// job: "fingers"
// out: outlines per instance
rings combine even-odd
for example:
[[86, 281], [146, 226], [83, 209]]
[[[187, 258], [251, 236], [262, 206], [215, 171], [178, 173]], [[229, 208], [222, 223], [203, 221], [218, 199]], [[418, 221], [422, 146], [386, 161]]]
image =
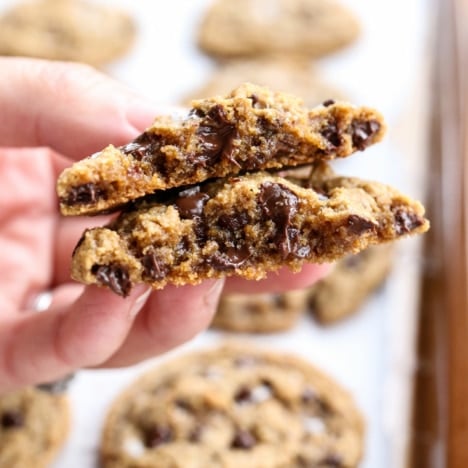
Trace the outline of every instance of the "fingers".
[[128, 365], [162, 353], [189, 340], [209, 325], [216, 310], [220, 294], [223, 288], [224, 280], [210, 280], [195, 286], [168, 286], [162, 290], [153, 292], [137, 316], [130, 332], [122, 346], [110, 359], [103, 363], [103, 367], [112, 367]]
[[128, 142], [136, 136], [141, 130], [150, 125], [157, 111], [146, 102], [128, 89], [86, 65], [17, 58], [0, 58], [0, 109], [2, 109], [2, 124], [0, 128], [0, 146], [48, 146], [63, 154], [75, 158], [81, 158], [101, 149], [111, 143], [118, 145]]
[[[139, 296], [147, 290], [138, 286], [129, 298], [123, 299], [109, 291], [95, 287], [87, 287], [82, 295], [73, 303], [65, 307], [56, 306], [46, 312], [21, 314], [13, 318], [3, 320], [0, 329], [0, 390], [7, 390], [22, 386], [56, 379], [78, 368], [98, 365], [114, 354], [126, 337], [131, 327], [135, 309]], [[57, 299], [59, 304], [66, 300], [62, 296]], [[77, 292], [70, 290], [73, 295]]]
[[224, 290], [225, 293], [243, 293], [247, 294], [266, 293], [278, 293], [285, 292], [289, 290], [298, 289], [308, 287], [326, 275], [330, 269], [330, 265], [326, 264], [304, 264], [300, 272], [295, 273], [285, 267], [276, 272], [269, 273], [266, 279], [258, 281], [248, 281], [239, 277], [231, 277], [226, 280], [226, 284]]

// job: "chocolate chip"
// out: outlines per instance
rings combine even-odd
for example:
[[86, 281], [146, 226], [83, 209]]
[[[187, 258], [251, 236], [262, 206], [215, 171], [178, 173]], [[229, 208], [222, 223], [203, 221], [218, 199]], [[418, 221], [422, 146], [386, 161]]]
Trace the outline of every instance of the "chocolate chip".
[[60, 394], [66, 392], [68, 388], [70, 382], [74, 377], [74, 373], [66, 375], [62, 378], [55, 381], [39, 384], [37, 386], [38, 389], [45, 392], [53, 394]]
[[178, 399], [174, 402], [177, 407], [187, 412], [192, 412], [192, 407], [189, 402], [183, 399]]
[[399, 235], [403, 235], [408, 233], [415, 229], [424, 224], [424, 219], [417, 215], [413, 213], [409, 212], [403, 208], [398, 208], [393, 210], [395, 222], [395, 232]]
[[329, 143], [332, 147], [334, 149], [341, 145], [342, 141], [341, 133], [338, 127], [336, 122], [329, 122], [325, 128], [321, 130], [321, 134]]
[[233, 439], [231, 443], [231, 448], [247, 450], [255, 446], [257, 441], [256, 439], [249, 431], [245, 430], [238, 429], [235, 434]]
[[248, 213], [244, 211], [236, 212], [230, 214], [223, 214], [219, 216], [218, 220], [218, 224], [220, 228], [233, 234], [233, 237], [247, 225], [251, 222], [250, 217]]
[[335, 104], [335, 100], [331, 99], [327, 99], [329, 100], [325, 100], [322, 104], [324, 107], [328, 107], [334, 104]]
[[246, 262], [250, 255], [247, 249], [243, 248], [238, 249], [234, 248], [229, 248], [222, 252], [217, 252], [208, 259], [207, 262], [208, 264], [217, 270], [222, 271], [233, 269], [239, 267]]
[[175, 201], [177, 208], [182, 219], [191, 219], [198, 216], [202, 214], [204, 205], [205, 205], [209, 198], [209, 195], [205, 193], [201, 193], [198, 186], [193, 188], [180, 192], [178, 197]]
[[319, 466], [338, 468], [344, 466], [343, 464], [343, 460], [341, 456], [335, 453], [331, 453], [326, 455], [320, 463]]
[[132, 285], [129, 277], [127, 268], [118, 264], [102, 265], [95, 264], [91, 269], [91, 271], [95, 276], [98, 282], [107, 286], [118, 295], [125, 297], [129, 294]]
[[145, 432], [145, 445], [150, 448], [155, 448], [159, 446], [170, 442], [173, 438], [173, 432], [171, 428], [166, 426], [155, 425], [157, 426], [152, 427]]
[[102, 188], [93, 183], [88, 183], [82, 185], [76, 186], [71, 188], [66, 199], [63, 200], [64, 204], [71, 205], [89, 204], [96, 203], [100, 199], [106, 198], [106, 191]]
[[235, 394], [234, 399], [236, 403], [240, 404], [248, 402], [251, 400], [251, 390], [247, 387], [241, 387], [237, 393]]
[[261, 185], [258, 200], [265, 220], [270, 219], [275, 223], [276, 231], [273, 242], [278, 245], [279, 250], [283, 258], [287, 258], [290, 254], [295, 254], [297, 249], [298, 231], [290, 226], [291, 220], [297, 211], [298, 197], [291, 191], [280, 184], [266, 182]]
[[168, 269], [167, 265], [163, 264], [165, 263], [159, 259], [154, 251], [145, 255], [141, 258], [141, 262], [143, 266], [145, 276], [153, 280], [159, 280], [165, 277], [167, 273]]
[[367, 121], [361, 120], [354, 120], [351, 125], [352, 137], [352, 141], [354, 146], [361, 151], [371, 144], [371, 137], [375, 135], [380, 129], [381, 125], [378, 121], [374, 120]]
[[1, 421], [1, 426], [5, 429], [9, 429], [22, 427], [24, 423], [24, 419], [22, 413], [13, 410], [7, 411], [9, 410], [2, 412], [0, 423]]
[[265, 107], [265, 103], [259, 99], [259, 98], [255, 93], [248, 97], [252, 100], [252, 107], [255, 108], [260, 109], [264, 109]]
[[360, 235], [367, 231], [375, 231], [376, 227], [374, 223], [368, 220], [357, 215], [350, 215], [347, 220], [346, 224], [348, 229], [350, 233]]

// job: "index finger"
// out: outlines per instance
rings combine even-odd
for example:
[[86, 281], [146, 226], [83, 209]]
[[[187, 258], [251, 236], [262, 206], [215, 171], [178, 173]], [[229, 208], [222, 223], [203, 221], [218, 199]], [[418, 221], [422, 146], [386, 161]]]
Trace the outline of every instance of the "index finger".
[[63, 154], [76, 159], [87, 156], [109, 144], [120, 145], [132, 140], [141, 130], [150, 125], [156, 114], [155, 108], [129, 89], [86, 65], [71, 63], [52, 62], [44, 60], [0, 57], [0, 109], [2, 109], [2, 122], [0, 126], [0, 146], [47, 146]]

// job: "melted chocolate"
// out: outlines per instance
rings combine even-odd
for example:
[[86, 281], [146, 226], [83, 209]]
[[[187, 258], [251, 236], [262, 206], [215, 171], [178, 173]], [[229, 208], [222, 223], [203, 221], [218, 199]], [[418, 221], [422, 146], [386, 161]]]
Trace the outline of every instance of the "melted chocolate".
[[397, 235], [403, 235], [409, 233], [423, 224], [424, 220], [419, 216], [413, 213], [407, 211], [402, 208], [394, 209], [395, 229]]
[[63, 203], [67, 205], [94, 204], [101, 199], [106, 198], [107, 192], [102, 188], [93, 183], [88, 183], [82, 185], [76, 186], [71, 188], [68, 194], [68, 197], [62, 200]]
[[380, 130], [381, 126], [379, 122], [375, 120], [366, 121], [360, 120], [354, 120], [351, 125], [352, 141], [354, 146], [361, 151], [371, 144], [372, 137]]
[[96, 277], [97, 281], [102, 284], [107, 286], [118, 295], [125, 297], [129, 294], [132, 285], [130, 281], [127, 268], [118, 264], [100, 265], [94, 264], [91, 271]]

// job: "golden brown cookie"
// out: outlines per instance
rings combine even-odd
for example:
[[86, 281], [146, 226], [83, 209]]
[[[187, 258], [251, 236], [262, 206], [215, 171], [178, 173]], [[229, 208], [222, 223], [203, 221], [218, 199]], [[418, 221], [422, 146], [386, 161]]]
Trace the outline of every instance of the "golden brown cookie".
[[319, 281], [309, 289], [308, 296], [309, 305], [312, 313], [321, 324], [332, 324], [354, 314], [377, 287], [381, 285], [391, 269], [393, 256], [393, 246], [388, 245], [370, 247], [356, 254], [348, 256], [338, 261], [330, 274]]
[[153, 192], [196, 183], [215, 177], [224, 177], [244, 172], [298, 165], [347, 156], [381, 140], [386, 130], [382, 116], [373, 109], [330, 101], [311, 110], [304, 107], [301, 100], [291, 95], [244, 83], [225, 98], [219, 97], [196, 101], [188, 117], [181, 119], [166, 116], [157, 118], [152, 126], [134, 141], [120, 148], [110, 146], [90, 157], [76, 163], [61, 174], [58, 180], [57, 189], [62, 213], [66, 215], [78, 215], [93, 214], [118, 208], [134, 199]]
[[296, 322], [299, 317], [306, 309], [307, 298], [307, 294], [305, 290], [298, 290], [279, 294], [226, 294], [221, 297], [218, 308], [212, 323], [212, 327], [230, 331], [252, 333], [267, 333], [284, 331], [292, 327]]
[[362, 455], [364, 427], [363, 419], [352, 398], [341, 386], [308, 362], [288, 354], [264, 351], [246, 346], [231, 346], [200, 352], [170, 361], [145, 374], [126, 390], [112, 405], [105, 423], [101, 445], [101, 467], [106, 468], [204, 468], [213, 467], [246, 468], [357, 467]]
[[372, 245], [394, 240], [406, 235], [425, 232], [429, 227], [422, 205], [384, 184], [333, 175], [324, 162], [322, 167], [315, 168], [309, 179], [288, 179], [273, 174], [258, 172], [242, 176], [220, 179], [187, 188], [161, 192], [140, 201], [123, 213], [108, 226], [86, 230], [73, 253], [72, 274], [74, 279], [86, 284], [95, 284], [108, 287], [118, 294], [126, 297], [135, 283], [147, 283], [158, 289], [168, 284], [196, 284], [205, 279], [236, 275], [249, 279], [262, 279], [269, 272], [286, 265], [296, 272], [306, 262], [319, 263], [333, 261]]
[[183, 105], [190, 105], [192, 100], [206, 98], [210, 96], [225, 95], [241, 83], [250, 82], [273, 89], [295, 95], [302, 99], [306, 107], [313, 107], [331, 99], [336, 100], [345, 100], [344, 93], [328, 83], [320, 76], [319, 72], [306, 61], [266, 58], [262, 59], [253, 59], [230, 61], [222, 64], [214, 71], [205, 84], [185, 98]]
[[62, 394], [48, 392], [34, 388], [28, 388], [0, 396], [0, 468], [47, 468], [64, 442], [69, 430], [69, 407], [67, 397]]
[[113, 7], [109, 8], [97, 3], [86, 0], [30, 0], [21, 2], [15, 5], [0, 18], [0, 55], [32, 57], [55, 60], [76, 61], [96, 65], [102, 65], [122, 56], [130, 47], [133, 43], [136, 30], [133, 20], [126, 14]]
[[360, 32], [360, 25], [354, 14], [338, 2], [333, 0], [215, 0], [208, 10], [200, 25], [198, 42], [201, 49], [208, 54], [218, 57], [233, 57], [271, 55], [319, 57], [343, 48], [356, 40]]

